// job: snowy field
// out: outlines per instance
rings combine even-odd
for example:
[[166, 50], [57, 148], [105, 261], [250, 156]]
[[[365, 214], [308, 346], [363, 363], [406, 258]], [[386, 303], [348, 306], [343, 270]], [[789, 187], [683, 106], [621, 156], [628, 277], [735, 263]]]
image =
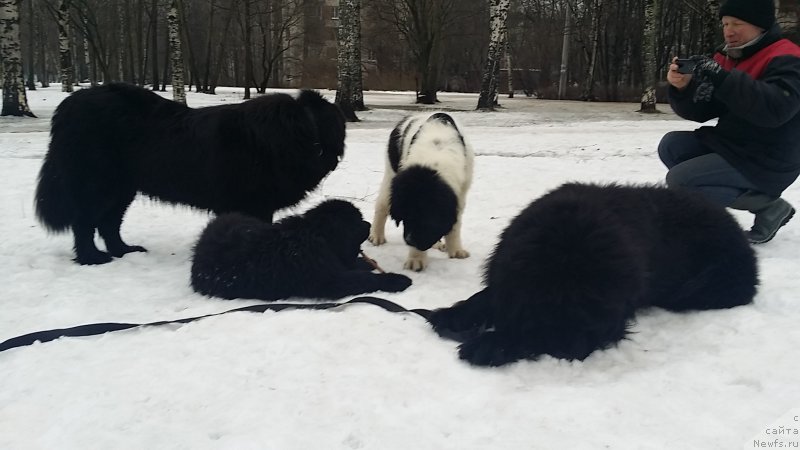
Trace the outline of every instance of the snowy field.
[[[230, 314], [184, 325], [131, 330], [84, 338], [66, 338], [0, 353], [0, 449], [405, 449], [679, 449], [800, 448], [800, 310], [800, 220], [794, 219], [773, 241], [758, 248], [761, 285], [754, 304], [729, 310], [678, 314], [657, 309], [641, 310], [629, 340], [578, 363], [545, 357], [497, 368], [473, 368], [457, 359], [456, 343], [438, 338], [421, 318], [363, 304], [333, 311], [295, 311]], [[98, 322], [149, 322], [212, 313], [259, 302], [248, 300], [225, 301], [196, 295], [189, 286], [190, 248], [209, 219], [209, 214], [136, 198], [121, 229], [125, 240], [149, 249], [97, 267], [83, 267], [72, 263], [71, 235], [48, 235], [34, 218], [33, 201], [36, 177], [47, 147], [50, 117], [64, 95], [55, 87], [28, 92], [31, 106], [38, 119], [0, 117], [0, 341], [34, 331]], [[567, 181], [660, 183], [665, 173], [656, 153], [657, 142], [666, 131], [695, 128], [659, 104], [662, 114], [640, 115], [635, 104], [584, 103], [500, 98], [504, 108], [494, 113], [474, 112], [477, 95], [442, 94], [440, 108], [456, 116], [476, 150], [475, 177], [464, 216], [463, 241], [472, 258], [453, 261], [434, 251], [427, 272], [407, 273], [415, 282], [405, 293], [379, 295], [413, 309], [447, 306], [479, 290], [482, 264], [505, 226], [528, 202]], [[370, 221], [381, 177], [386, 142], [393, 125], [412, 109], [413, 93], [367, 92], [363, 122], [349, 125], [345, 160], [306, 201], [287, 213], [300, 212], [328, 197], [350, 199]], [[388, 271], [401, 271], [406, 252], [399, 228], [387, 225], [388, 244], [377, 248], [365, 242], [363, 250]], [[188, 94], [192, 107], [241, 101], [241, 91], [221, 89], [218, 96]], [[794, 185], [784, 197], [800, 206], [800, 189]], [[736, 211], [734, 216], [748, 228], [752, 216]]]

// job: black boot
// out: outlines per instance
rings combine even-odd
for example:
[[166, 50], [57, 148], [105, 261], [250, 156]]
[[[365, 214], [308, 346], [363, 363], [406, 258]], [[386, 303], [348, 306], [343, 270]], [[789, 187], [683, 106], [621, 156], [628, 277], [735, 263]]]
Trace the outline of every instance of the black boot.
[[731, 208], [749, 211], [755, 215], [754, 224], [748, 233], [748, 237], [751, 243], [758, 244], [767, 242], [773, 238], [779, 229], [779, 228], [788, 223], [796, 211], [791, 204], [780, 198], [771, 197], [765, 194], [752, 191], [748, 191], [740, 196], [730, 206]]

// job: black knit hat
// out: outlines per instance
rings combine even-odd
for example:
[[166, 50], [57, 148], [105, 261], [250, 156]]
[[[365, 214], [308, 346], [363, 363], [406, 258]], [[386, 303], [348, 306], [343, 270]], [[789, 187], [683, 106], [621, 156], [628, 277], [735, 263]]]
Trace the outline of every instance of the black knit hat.
[[719, 14], [720, 18], [724, 16], [732, 16], [766, 30], [771, 28], [776, 22], [774, 0], [728, 0], [720, 7]]

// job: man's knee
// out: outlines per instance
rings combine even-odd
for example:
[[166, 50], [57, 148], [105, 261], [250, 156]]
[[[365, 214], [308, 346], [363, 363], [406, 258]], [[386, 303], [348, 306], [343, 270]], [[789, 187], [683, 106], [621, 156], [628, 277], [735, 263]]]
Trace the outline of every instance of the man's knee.
[[673, 150], [677, 141], [682, 138], [680, 137], [682, 132], [672, 131], [665, 134], [660, 141], [657, 149], [659, 157], [664, 164], [670, 168], [680, 162], [677, 158]]
[[688, 177], [685, 170], [677, 169], [673, 168], [668, 171], [665, 177], [665, 180], [668, 187], [673, 188], [684, 188], [693, 187], [690, 181], [690, 177]]

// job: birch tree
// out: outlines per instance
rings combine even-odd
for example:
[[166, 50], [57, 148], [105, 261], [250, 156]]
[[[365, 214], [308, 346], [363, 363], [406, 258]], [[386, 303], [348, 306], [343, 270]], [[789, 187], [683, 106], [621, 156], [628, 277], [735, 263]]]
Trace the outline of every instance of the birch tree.
[[[504, 48], [504, 37], [506, 36], [508, 12], [510, 5], [510, 0], [489, 0], [490, 10], [490, 40], [487, 58], [483, 71], [480, 91], [477, 109], [489, 110], [493, 110], [497, 93], [497, 87], [499, 68]], [[511, 73], [509, 69], [509, 77]]]
[[60, 77], [62, 85], [62, 92], [73, 92], [74, 76], [74, 68], [71, 48], [70, 33], [70, 0], [58, 0], [57, 14], [59, 49], [60, 73]]
[[561, 50], [562, 48], [559, 76], [558, 99], [563, 99], [566, 95], [566, 90], [568, 78], [568, 72], [572, 26], [572, 20], [573, 12], [569, 2], [565, 2], [565, 15]]
[[20, 39], [19, 6], [20, 0], [0, 0], [0, 58], [3, 64], [3, 96], [1, 116], [23, 116], [36, 117], [30, 109], [27, 100], [22, 71], [22, 52]]
[[645, 0], [645, 18], [643, 48], [643, 90], [641, 98], [641, 104], [639, 112], [646, 113], [653, 113], [658, 112], [656, 105], [656, 81], [657, 66], [655, 50], [657, 39], [657, 33], [658, 25], [657, 14], [659, 9], [657, 0]]
[[186, 104], [186, 96], [184, 78], [184, 65], [181, 47], [181, 28], [180, 24], [181, 4], [179, 0], [172, 0], [167, 16], [170, 58], [172, 77], [173, 100], [179, 103]]
[[337, 50], [337, 90], [335, 102], [344, 111], [348, 121], [359, 121], [354, 111], [362, 111], [366, 109], [364, 104], [361, 63], [361, 33], [360, 0], [339, 0], [339, 16]]

